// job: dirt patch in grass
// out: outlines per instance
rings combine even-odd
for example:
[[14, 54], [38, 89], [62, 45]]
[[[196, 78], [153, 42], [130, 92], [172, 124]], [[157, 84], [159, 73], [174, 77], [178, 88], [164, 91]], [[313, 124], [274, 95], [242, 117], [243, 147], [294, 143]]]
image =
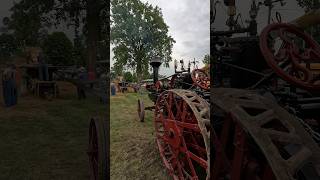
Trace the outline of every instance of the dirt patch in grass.
[[155, 139], [153, 121], [153, 112], [146, 111], [145, 122], [143, 123], [139, 122], [137, 114], [137, 102], [138, 98], [143, 99], [145, 106], [150, 106], [153, 104], [146, 95], [141, 95], [134, 93], [129, 93], [127, 94], [121, 94], [111, 97], [110, 111], [111, 115], [110, 121], [111, 139], [110, 143], [111, 149], [110, 148], [111, 158], [111, 179], [170, 179], [163, 165], [157, 148], [155, 143]]

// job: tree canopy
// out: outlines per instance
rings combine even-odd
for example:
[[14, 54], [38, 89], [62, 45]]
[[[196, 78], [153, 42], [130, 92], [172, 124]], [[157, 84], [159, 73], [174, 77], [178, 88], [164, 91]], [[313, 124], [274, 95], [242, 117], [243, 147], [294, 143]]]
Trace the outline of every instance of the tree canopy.
[[124, 81], [129, 82], [133, 82], [134, 80], [133, 81], [133, 76], [131, 72], [125, 72], [124, 75]]
[[[12, 15], [8, 18], [3, 19], [8, 23], [5, 24], [9, 29], [13, 31], [14, 35], [21, 46], [39, 46], [42, 42], [38, 39], [44, 36], [40, 33], [45, 32], [41, 29], [47, 29], [62, 23], [74, 27], [74, 35], [75, 33], [74, 42], [76, 48], [81, 47], [81, 34], [83, 34], [85, 38], [86, 49], [89, 66], [92, 70], [97, 58], [97, 54], [99, 53], [103, 55], [106, 60], [109, 55], [109, 45], [108, 41], [109, 35], [109, 7], [107, 1], [101, 0], [40, 0], [42, 1], [34, 0], [24, 0], [13, 3], [15, 4], [11, 9]], [[73, 52], [78, 54], [83, 49], [79, 49]], [[105, 38], [104, 43], [99, 43], [101, 38]], [[100, 53], [98, 49], [102, 49]], [[104, 47], [97, 47], [101, 45]]]
[[133, 69], [136, 72], [140, 79], [144, 74], [148, 74], [150, 60], [155, 57], [159, 57], [163, 60], [163, 64], [167, 66], [172, 59], [171, 57], [174, 40], [168, 33], [168, 27], [164, 21], [160, 7], [154, 7], [148, 3], [144, 3], [139, 0], [111, 0], [111, 42], [115, 47], [113, 48], [115, 64], [115, 69], [126, 67]]
[[317, 7], [319, 7], [319, 1], [317, 0], [297, 0], [298, 5], [301, 7], [306, 9], [307, 11], [313, 9]]
[[65, 34], [66, 33], [60, 32], [55, 32], [51, 34], [50, 34], [46, 40], [44, 42], [43, 48], [46, 55], [50, 64], [59, 65], [72, 65], [73, 61], [72, 57], [73, 47], [72, 43]]
[[5, 34], [5, 33], [0, 35], [0, 53], [1, 57], [0, 58], [7, 58], [11, 56], [15, 51], [17, 47], [18, 46], [14, 43], [16, 42], [14, 36], [10, 34]]

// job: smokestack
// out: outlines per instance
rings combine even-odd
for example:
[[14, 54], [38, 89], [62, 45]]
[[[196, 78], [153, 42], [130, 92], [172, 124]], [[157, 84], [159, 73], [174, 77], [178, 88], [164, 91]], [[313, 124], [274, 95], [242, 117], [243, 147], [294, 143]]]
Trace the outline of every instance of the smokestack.
[[156, 57], [152, 59], [150, 63], [151, 67], [152, 65], [153, 71], [153, 78], [155, 84], [158, 80], [158, 74], [159, 68], [162, 63], [160, 57]]

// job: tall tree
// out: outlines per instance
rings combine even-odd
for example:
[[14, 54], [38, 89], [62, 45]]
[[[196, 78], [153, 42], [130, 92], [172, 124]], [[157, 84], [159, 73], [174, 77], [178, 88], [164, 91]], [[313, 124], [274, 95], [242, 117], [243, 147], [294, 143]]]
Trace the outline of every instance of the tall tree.
[[16, 50], [17, 46], [15, 43], [16, 41], [14, 36], [10, 34], [8, 34], [4, 33], [0, 35], [0, 59], [6, 59], [11, 56], [14, 52]]
[[133, 82], [134, 81], [132, 73], [128, 71], [129, 72], [125, 72], [124, 75], [124, 81], [129, 82]]
[[144, 3], [139, 0], [111, 0], [111, 41], [115, 46], [113, 49], [115, 62], [116, 60], [115, 66], [127, 66], [135, 71], [139, 77], [137, 78], [140, 80], [143, 74], [148, 74], [150, 58], [151, 59], [159, 56], [167, 67], [169, 63], [172, 59], [171, 56], [174, 39], [168, 35], [168, 27], [164, 21], [160, 7], [154, 7], [148, 3]]
[[50, 64], [59, 65], [70, 65], [74, 64], [72, 56], [73, 47], [72, 43], [65, 34], [66, 33], [60, 32], [55, 32], [51, 34], [50, 34], [43, 44], [43, 48]]
[[303, 8], [305, 8], [306, 11], [310, 11], [308, 10], [319, 8], [320, 2], [319, 4], [319, 0], [297, 0], [299, 6]]
[[[13, 13], [11, 17], [12, 27], [15, 31], [23, 33], [27, 40], [37, 40], [39, 29], [45, 25], [57, 25], [61, 23], [66, 23], [71, 26], [74, 26], [75, 30], [75, 38], [74, 43], [76, 47], [80, 46], [76, 43], [80, 43], [79, 34], [81, 28], [86, 38], [88, 66], [90, 71], [94, 71], [97, 57], [99, 41], [103, 38], [108, 38], [109, 26], [109, 8], [108, 3], [104, 0], [40, 0], [42, 1], [34, 0], [22, 0], [15, 4], [12, 9]], [[109, 51], [109, 44], [105, 42], [101, 45], [105, 46], [102, 52]], [[104, 53], [106, 59], [108, 59], [107, 53]], [[18, 27], [21, 23], [25, 26]], [[32, 42], [29, 44], [37, 44]]]
[[17, 40], [20, 46], [32, 46], [39, 45], [39, 39], [41, 32], [42, 28], [49, 25], [48, 22], [48, 18], [43, 15], [50, 9], [49, 6], [51, 6], [50, 0], [43, 0], [47, 3], [38, 3], [34, 0], [24, 0], [17, 3], [14, 3], [13, 7], [9, 10], [12, 12], [10, 19], [6, 17], [6, 25], [9, 29], [13, 30], [13, 33]]

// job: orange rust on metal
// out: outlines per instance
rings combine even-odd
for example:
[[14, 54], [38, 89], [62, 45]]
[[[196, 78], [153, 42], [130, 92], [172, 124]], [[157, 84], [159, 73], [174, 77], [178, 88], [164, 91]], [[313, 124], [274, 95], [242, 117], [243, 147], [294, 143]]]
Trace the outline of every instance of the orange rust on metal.
[[[210, 131], [205, 122], [210, 119], [210, 109], [208, 103], [194, 92], [181, 89], [172, 89], [161, 93], [157, 100], [155, 108], [155, 123], [157, 142], [161, 157], [165, 166], [174, 179], [198, 179], [198, 174], [195, 169], [191, 160], [197, 164], [208, 173], [206, 175], [206, 180], [210, 180], [210, 171], [209, 173], [210, 165], [210, 148], [209, 137]], [[180, 154], [184, 154], [184, 158], [177, 158]], [[196, 147], [197, 151], [192, 151], [192, 147]], [[171, 110], [176, 108], [176, 112]], [[165, 117], [167, 113], [169, 117]]]

